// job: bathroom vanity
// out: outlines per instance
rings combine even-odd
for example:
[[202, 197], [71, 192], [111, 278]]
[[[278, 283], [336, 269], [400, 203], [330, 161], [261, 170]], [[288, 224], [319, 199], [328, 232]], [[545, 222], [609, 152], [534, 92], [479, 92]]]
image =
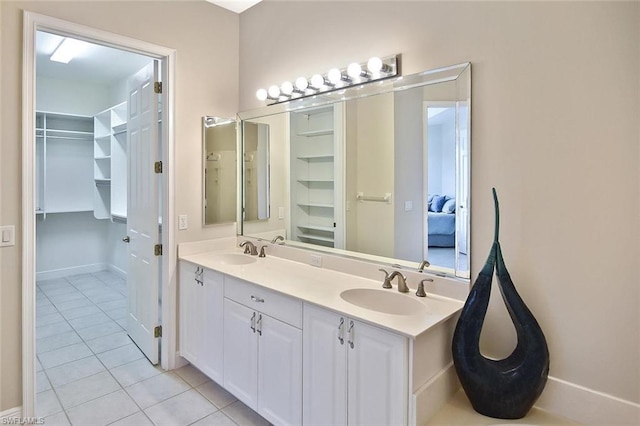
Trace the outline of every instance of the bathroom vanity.
[[[398, 293], [396, 289], [381, 289], [382, 279], [376, 280], [270, 255], [270, 251], [284, 248], [267, 245], [267, 257], [250, 256], [233, 247], [180, 255], [179, 300], [179, 354], [270, 422], [277, 425], [404, 424], [424, 424], [459, 386], [451, 364], [450, 343], [457, 314], [463, 305], [462, 301], [430, 294], [421, 298], [415, 295], [416, 277], [408, 276], [408, 283], [415, 288], [410, 293]], [[310, 256], [299, 249], [287, 248], [304, 256]]]

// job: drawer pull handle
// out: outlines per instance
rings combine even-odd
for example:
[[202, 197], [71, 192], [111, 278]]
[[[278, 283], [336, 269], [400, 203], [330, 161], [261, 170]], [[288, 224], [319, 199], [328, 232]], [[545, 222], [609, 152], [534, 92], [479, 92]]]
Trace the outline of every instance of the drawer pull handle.
[[264, 299], [262, 298], [257, 297], [252, 295], [251, 298], [251, 300], [257, 303], [264, 303]]
[[258, 317], [256, 329], [259, 335], [261, 336], [262, 334], [262, 316], [260, 313]]
[[344, 345], [344, 319], [345, 318], [341, 317], [338, 329], [339, 331], [338, 335], [338, 339], [341, 345]]
[[250, 321], [251, 321], [251, 325], [250, 327], [255, 334], [256, 330], [255, 323], [256, 312], [253, 312], [253, 314]]
[[355, 348], [354, 347], [354, 341], [353, 337], [354, 333], [353, 329], [354, 327], [354, 322], [350, 320], [350, 324], [348, 330], [348, 343], [351, 349]]

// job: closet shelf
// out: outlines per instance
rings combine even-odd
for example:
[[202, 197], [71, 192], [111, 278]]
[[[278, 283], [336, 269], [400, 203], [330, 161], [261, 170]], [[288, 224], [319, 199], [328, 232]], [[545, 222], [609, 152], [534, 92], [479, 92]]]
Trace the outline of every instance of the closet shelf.
[[334, 159], [334, 155], [330, 154], [323, 154], [321, 155], [313, 155], [297, 156], [298, 159], [306, 161], [321, 160], [326, 160], [330, 161]]
[[304, 184], [313, 183], [334, 183], [334, 179], [298, 179], [297, 181], [301, 183], [306, 183]]
[[111, 179], [95, 179], [95, 184], [98, 186], [109, 186], [111, 183]]
[[303, 207], [322, 208], [326, 208], [330, 209], [334, 208], [334, 205], [333, 204], [325, 203], [297, 203], [297, 205]]
[[308, 137], [312, 137], [328, 135], [332, 135], [333, 133], [333, 129], [322, 129], [320, 130], [305, 131], [299, 132], [296, 134], [299, 136]]
[[325, 226], [313, 225], [309, 225], [297, 224], [296, 226], [299, 228], [318, 231], [326, 232], [330, 232], [333, 233], [335, 229], [334, 227]]
[[111, 156], [97, 156], [93, 158], [96, 160], [110, 160], [111, 158]]
[[332, 243], [334, 242], [334, 238], [324, 237], [316, 235], [309, 234], [303, 233], [299, 233], [298, 236], [300, 238], [311, 240], [327, 242], [331, 242]]
[[113, 134], [116, 135], [121, 133], [126, 132], [127, 128], [127, 122], [123, 123], [113, 126], [112, 129]]

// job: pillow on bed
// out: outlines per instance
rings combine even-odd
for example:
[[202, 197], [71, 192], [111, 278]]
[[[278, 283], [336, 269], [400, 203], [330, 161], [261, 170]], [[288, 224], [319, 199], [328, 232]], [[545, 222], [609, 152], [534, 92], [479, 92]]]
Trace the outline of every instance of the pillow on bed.
[[430, 211], [437, 212], [441, 212], [442, 210], [443, 205], [445, 204], [446, 200], [445, 196], [443, 196], [435, 195], [432, 200], [430, 207]]
[[442, 212], [444, 213], [448, 213], [450, 214], [455, 212], [456, 206], [456, 202], [455, 198], [448, 198], [445, 202], [442, 208]]

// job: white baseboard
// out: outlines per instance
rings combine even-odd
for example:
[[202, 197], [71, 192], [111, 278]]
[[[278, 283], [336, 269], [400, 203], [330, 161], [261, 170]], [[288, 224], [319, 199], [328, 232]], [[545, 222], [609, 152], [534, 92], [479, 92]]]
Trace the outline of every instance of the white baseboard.
[[100, 272], [98, 271], [106, 270], [108, 266], [106, 263], [99, 263], [95, 264], [91, 264], [73, 267], [37, 272], [36, 275], [36, 281], [61, 278], [71, 275], [75, 275], [78, 274]]
[[127, 278], [127, 272], [115, 266], [116, 265], [109, 264], [107, 268], [110, 271], [122, 278], [125, 279]]
[[410, 413], [415, 417], [409, 419], [411, 425], [424, 425], [450, 400], [460, 387], [460, 384], [452, 362], [448, 365], [420, 388], [411, 396], [413, 408]]
[[552, 377], [549, 377], [543, 392], [535, 406], [552, 413], [588, 425], [640, 425], [640, 404], [625, 400]]
[[15, 418], [21, 419], [22, 417], [22, 407], [21, 406], [17, 407], [16, 407], [0, 412], [0, 424], [11, 424], [9, 419], [17, 419]]

